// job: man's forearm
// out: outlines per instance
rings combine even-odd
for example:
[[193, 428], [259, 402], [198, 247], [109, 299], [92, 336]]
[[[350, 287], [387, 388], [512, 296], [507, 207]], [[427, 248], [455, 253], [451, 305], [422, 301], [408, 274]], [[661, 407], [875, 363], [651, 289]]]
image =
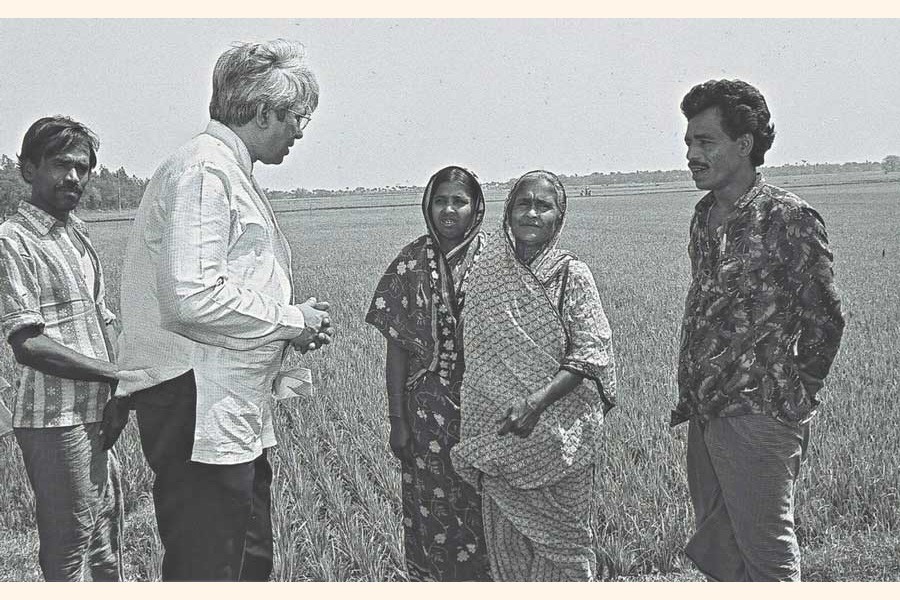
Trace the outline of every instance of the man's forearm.
[[842, 337], [845, 321], [842, 313], [841, 304], [833, 279], [832, 263], [828, 255], [822, 255], [810, 268], [810, 278], [799, 294], [803, 312], [800, 337], [798, 341], [796, 362], [800, 371], [805, 377], [822, 380], [826, 377], [837, 354]]
[[238, 288], [232, 284], [226, 282], [221, 285], [192, 294], [179, 294], [173, 291], [160, 299], [161, 324], [163, 328], [201, 343], [219, 346], [233, 350], [246, 350], [253, 349], [274, 341], [294, 339], [303, 332], [305, 321], [299, 307], [280, 303], [256, 291]]
[[43, 334], [31, 335], [20, 333], [14, 333], [10, 340], [16, 360], [21, 364], [28, 366], [46, 374], [67, 379], [111, 383], [116, 382], [116, 365], [107, 361], [86, 356], [62, 345]]

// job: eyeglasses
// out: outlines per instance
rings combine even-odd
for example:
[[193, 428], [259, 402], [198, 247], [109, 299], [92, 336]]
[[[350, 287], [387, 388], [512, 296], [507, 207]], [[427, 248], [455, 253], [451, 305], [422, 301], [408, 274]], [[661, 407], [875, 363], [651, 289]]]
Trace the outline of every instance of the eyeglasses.
[[298, 112], [294, 110], [290, 109], [285, 109], [295, 117], [296, 126], [299, 131], [303, 131], [310, 121], [311, 119], [310, 115]]

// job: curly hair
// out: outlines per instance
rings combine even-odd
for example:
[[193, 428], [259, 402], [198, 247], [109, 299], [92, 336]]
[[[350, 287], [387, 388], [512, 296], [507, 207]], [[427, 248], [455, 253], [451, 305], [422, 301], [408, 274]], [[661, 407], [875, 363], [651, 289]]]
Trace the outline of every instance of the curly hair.
[[99, 137], [86, 126], [66, 116], [57, 115], [39, 119], [30, 126], [23, 139], [21, 150], [17, 157], [19, 171], [23, 172], [24, 165], [28, 162], [38, 167], [44, 158], [57, 155], [77, 145], [86, 144], [89, 149], [89, 163], [92, 170], [97, 165], [97, 158], [96, 153], [99, 148]]
[[734, 140], [746, 133], [752, 134], [754, 142], [750, 157], [753, 166], [763, 165], [765, 154], [771, 147], [775, 137], [774, 125], [770, 121], [771, 116], [764, 97], [757, 88], [741, 80], [724, 80], [711, 80], [693, 87], [684, 97], [681, 103], [681, 111], [688, 120], [709, 108], [717, 108], [720, 115], [723, 130]]
[[307, 65], [305, 47], [300, 42], [280, 39], [266, 42], [236, 44], [220, 56], [214, 68], [212, 96], [209, 107], [210, 117], [224, 124], [240, 126], [250, 122], [256, 112], [257, 106], [260, 102], [275, 111], [280, 121], [285, 118], [287, 109], [299, 103], [310, 114], [316, 109], [319, 97], [319, 87], [315, 76]]

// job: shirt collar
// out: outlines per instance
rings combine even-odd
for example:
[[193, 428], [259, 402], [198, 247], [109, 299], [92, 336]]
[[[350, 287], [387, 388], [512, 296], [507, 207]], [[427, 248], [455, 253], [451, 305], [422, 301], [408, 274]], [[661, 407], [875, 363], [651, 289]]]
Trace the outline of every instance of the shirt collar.
[[64, 226], [64, 223], [60, 221], [42, 209], [24, 200], [19, 203], [17, 212], [21, 215], [28, 225], [41, 236], [45, 235], [56, 225]]
[[215, 120], [210, 120], [205, 133], [214, 137], [222, 142], [233, 151], [238, 160], [239, 165], [248, 175], [252, 174], [253, 163], [248, 149], [245, 144], [235, 132], [227, 126], [220, 122]]
[[[766, 182], [761, 173], [757, 173], [753, 185], [743, 195], [739, 197], [734, 206], [734, 211], [742, 210], [745, 207], [755, 198], [760, 194]], [[708, 210], [715, 201], [715, 195], [712, 191], [703, 196], [696, 206], [696, 211], [703, 212]]]
[[750, 203], [753, 199], [759, 195], [765, 183], [765, 181], [761, 173], [757, 173], [753, 184], [750, 189], [739, 198], [735, 204], [735, 210], [741, 210]]

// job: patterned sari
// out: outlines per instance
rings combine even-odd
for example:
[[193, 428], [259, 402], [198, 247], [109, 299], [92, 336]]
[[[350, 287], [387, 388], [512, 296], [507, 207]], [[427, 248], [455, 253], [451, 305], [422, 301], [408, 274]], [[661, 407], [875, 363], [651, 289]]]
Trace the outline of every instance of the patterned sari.
[[[603, 417], [615, 402], [615, 371], [610, 329], [590, 269], [570, 253], [555, 248], [565, 216], [565, 198], [558, 202], [563, 217], [552, 239], [528, 265], [518, 259], [508, 222], [509, 200], [501, 229], [487, 237], [477, 266], [470, 275], [464, 341], [467, 352], [467, 370], [461, 395], [463, 404], [460, 442], [452, 451], [453, 462], [463, 479], [481, 486], [488, 551], [494, 580], [539, 581], [591, 580], [597, 576], [590, 526], [594, 493], [594, 467], [599, 453], [598, 440]], [[561, 368], [583, 375], [584, 379], [575, 389], [546, 409], [529, 437], [498, 436], [498, 422], [514, 402], [549, 383]]]
[[409, 579], [447, 581], [490, 580], [481, 515], [481, 499], [475, 488], [461, 479], [452, 468], [449, 451], [459, 440], [460, 412], [460, 389], [464, 367], [461, 312], [464, 302], [466, 277], [478, 253], [483, 238], [480, 228], [484, 213], [484, 197], [473, 198], [473, 220], [462, 242], [446, 254], [441, 251], [431, 215], [432, 178], [425, 190], [422, 208], [429, 232], [402, 249], [378, 283], [366, 320], [409, 354], [409, 365], [405, 406], [412, 436], [413, 464], [401, 460], [404, 539], [406, 565]]

